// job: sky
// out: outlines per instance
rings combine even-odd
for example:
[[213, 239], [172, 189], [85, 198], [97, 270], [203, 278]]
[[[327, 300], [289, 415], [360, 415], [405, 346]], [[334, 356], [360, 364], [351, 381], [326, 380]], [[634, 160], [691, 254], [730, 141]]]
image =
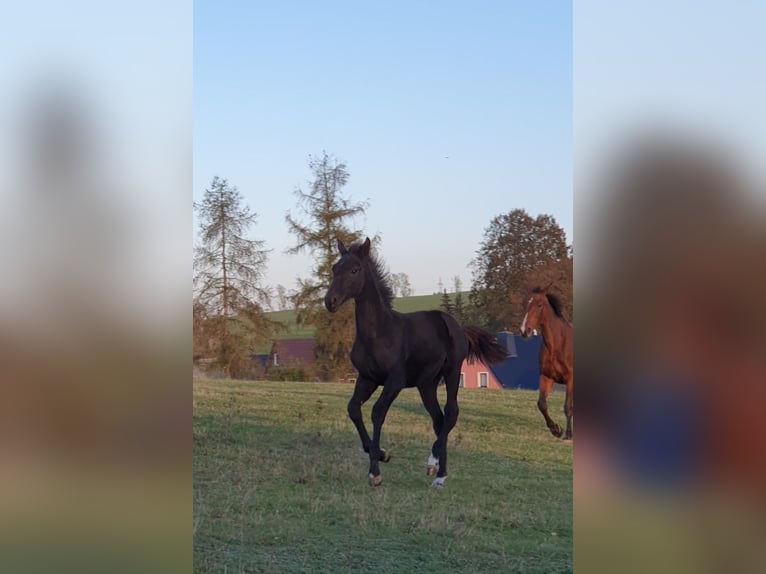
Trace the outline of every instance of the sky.
[[574, 196], [579, 233], [575, 281], [577, 287], [586, 289], [593, 277], [590, 265], [598, 265], [599, 244], [604, 240], [596, 230], [600, 221], [608, 218], [612, 203], [603, 200], [597, 182], [612, 163], [613, 154], [622, 152], [637, 134], [657, 130], [671, 137], [710, 145], [740, 171], [740, 176], [757, 182], [751, 191], [755, 202], [746, 207], [755, 217], [763, 217], [766, 191], [762, 184], [766, 175], [766, 115], [761, 113], [766, 94], [763, 23], [766, 19], [766, 2], [727, 3], [718, 1], [687, 2], [683, 1], [631, 0], [620, 2], [590, 0], [576, 3], [573, 22], [573, 72]]
[[763, 23], [766, 18], [766, 4], [759, 2], [728, 3], [708, 0], [692, 3], [682, 1], [630, 0], [619, 2], [591, 0], [576, 3], [573, 23], [574, 31], [574, 117], [575, 169], [605, 155], [622, 134], [655, 127], [716, 139], [722, 144], [734, 149], [754, 165], [763, 165], [762, 157], [766, 144], [766, 116], [760, 112], [766, 95], [766, 60], [763, 56]]
[[554, 215], [572, 243], [572, 15], [570, 2], [284, 2], [194, 2], [194, 200], [198, 201], [214, 175], [225, 177], [241, 191], [245, 201], [259, 216], [252, 236], [265, 240], [271, 250], [264, 284], [295, 288], [296, 278], [310, 274], [310, 257], [284, 254], [296, 239], [287, 233], [284, 214], [296, 207], [295, 188], [308, 186], [308, 157], [326, 151], [346, 163], [351, 177], [344, 191], [354, 200], [370, 202], [366, 216], [355, 223], [369, 235], [381, 234], [378, 252], [392, 272], [407, 272], [415, 294], [435, 293], [440, 280], [448, 288], [457, 274], [467, 289], [472, 279], [469, 265], [492, 218], [515, 208]]

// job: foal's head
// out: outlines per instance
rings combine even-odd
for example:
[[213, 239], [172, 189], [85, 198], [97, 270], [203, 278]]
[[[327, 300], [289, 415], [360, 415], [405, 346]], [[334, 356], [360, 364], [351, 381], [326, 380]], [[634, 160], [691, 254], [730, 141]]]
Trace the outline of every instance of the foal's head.
[[524, 306], [525, 313], [521, 328], [521, 335], [526, 338], [544, 322], [547, 309], [550, 308], [556, 316], [561, 316], [561, 305], [557, 297], [548, 292], [552, 285], [552, 283], [543, 288], [537, 287], [531, 290]]
[[364, 267], [365, 259], [369, 257], [370, 249], [370, 239], [368, 238], [360, 246], [347, 249], [341, 240], [337, 239], [337, 246], [341, 257], [332, 267], [332, 281], [325, 297], [325, 305], [328, 311], [335, 312], [346, 301], [359, 295], [364, 287], [365, 279]]

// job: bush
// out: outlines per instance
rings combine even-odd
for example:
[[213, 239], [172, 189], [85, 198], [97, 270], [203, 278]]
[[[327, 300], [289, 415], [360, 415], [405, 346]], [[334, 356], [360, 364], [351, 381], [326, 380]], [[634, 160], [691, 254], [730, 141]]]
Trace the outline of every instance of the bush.
[[278, 368], [270, 369], [267, 374], [267, 379], [275, 381], [289, 381], [298, 382], [311, 380], [305, 368], [301, 367], [286, 367], [284, 368]]

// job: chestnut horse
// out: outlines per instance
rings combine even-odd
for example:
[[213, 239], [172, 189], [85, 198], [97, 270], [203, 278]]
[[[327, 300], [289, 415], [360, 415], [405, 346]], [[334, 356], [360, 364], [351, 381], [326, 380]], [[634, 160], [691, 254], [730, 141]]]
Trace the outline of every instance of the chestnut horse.
[[572, 440], [573, 392], [573, 326], [562, 316], [562, 305], [558, 297], [548, 292], [552, 284], [544, 288], [537, 287], [531, 290], [525, 304], [525, 313], [521, 328], [521, 335], [526, 338], [536, 329], [542, 336], [542, 343], [539, 358], [540, 373], [538, 407], [544, 418], [549, 429], [554, 436], [561, 437], [562, 431], [559, 425], [554, 422], [548, 414], [547, 399], [554, 382], [565, 385], [566, 391], [564, 410], [567, 421], [565, 440]]

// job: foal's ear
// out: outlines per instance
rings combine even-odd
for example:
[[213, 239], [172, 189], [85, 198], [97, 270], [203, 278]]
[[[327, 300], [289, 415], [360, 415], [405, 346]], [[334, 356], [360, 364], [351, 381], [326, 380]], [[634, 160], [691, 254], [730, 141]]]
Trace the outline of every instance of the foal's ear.
[[347, 253], [347, 249], [342, 241], [338, 237], [337, 242], [337, 247], [341, 255], [345, 255]]
[[362, 245], [360, 249], [360, 255], [364, 256], [368, 256], [370, 252], [371, 242], [369, 238], [370, 237], [367, 237]]

